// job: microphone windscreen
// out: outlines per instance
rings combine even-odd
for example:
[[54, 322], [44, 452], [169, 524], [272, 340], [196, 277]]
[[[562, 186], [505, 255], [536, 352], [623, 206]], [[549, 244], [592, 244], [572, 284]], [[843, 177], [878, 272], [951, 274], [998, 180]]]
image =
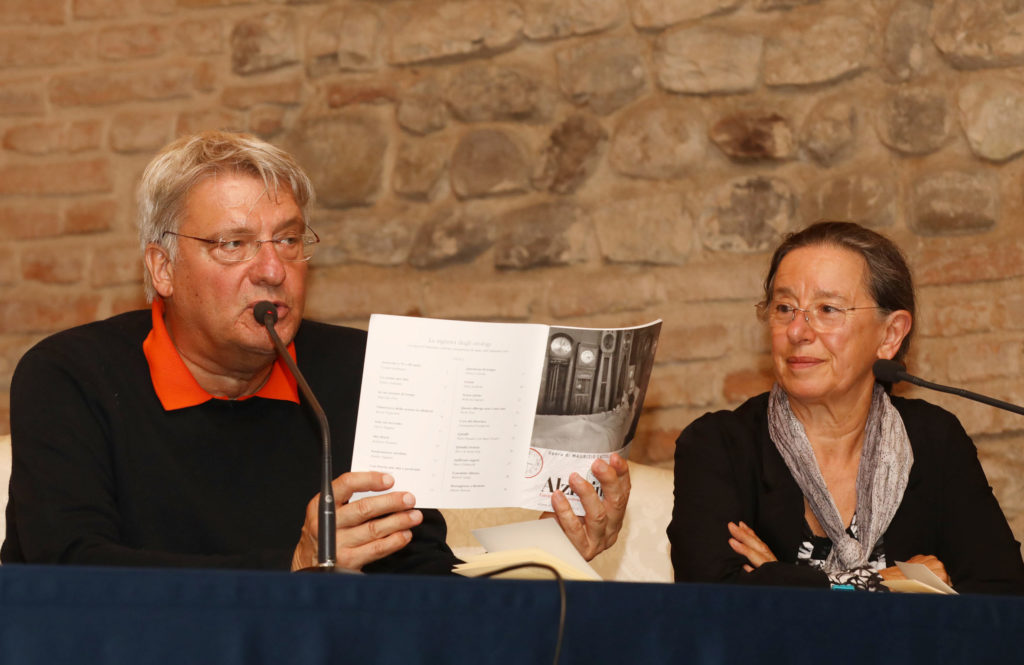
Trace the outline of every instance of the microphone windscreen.
[[270, 301], [260, 301], [254, 305], [253, 311], [255, 319], [262, 325], [266, 325], [266, 317], [270, 315], [272, 323], [276, 323], [278, 319], [276, 308]]
[[877, 380], [886, 383], [896, 383], [902, 380], [902, 376], [905, 371], [904, 367], [898, 362], [890, 359], [880, 359], [875, 361], [872, 368], [873, 373]]

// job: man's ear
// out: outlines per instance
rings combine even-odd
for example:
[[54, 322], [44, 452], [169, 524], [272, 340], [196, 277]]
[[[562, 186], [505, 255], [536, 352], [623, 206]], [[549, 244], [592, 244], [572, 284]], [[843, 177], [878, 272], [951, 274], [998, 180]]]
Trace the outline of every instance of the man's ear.
[[878, 350], [878, 358], [892, 359], [900, 349], [903, 341], [910, 332], [912, 325], [912, 316], [907, 310], [897, 310], [888, 314], [883, 340]]
[[162, 298], [169, 298], [173, 292], [173, 264], [170, 259], [167, 249], [154, 243], [149, 243], [146, 247], [144, 254], [144, 261], [155, 290]]

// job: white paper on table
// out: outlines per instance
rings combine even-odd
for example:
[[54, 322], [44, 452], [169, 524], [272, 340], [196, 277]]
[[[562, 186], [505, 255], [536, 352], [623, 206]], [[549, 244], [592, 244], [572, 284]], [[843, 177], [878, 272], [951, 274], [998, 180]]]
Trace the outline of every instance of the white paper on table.
[[949, 594], [958, 594], [955, 590], [946, 584], [939, 578], [924, 564], [904, 562], [897, 561], [896, 564], [898, 568], [908, 579], [925, 585], [942, 593]]
[[549, 327], [537, 324], [502, 324], [409, 318], [374, 314], [369, 322], [371, 331], [366, 350], [352, 469], [385, 471], [395, 477], [394, 490], [411, 491], [416, 497], [418, 506], [448, 508], [509, 506], [522, 491]]
[[575, 567], [590, 574], [597, 580], [602, 579], [571, 543], [554, 518], [531, 520], [472, 530], [473, 534], [487, 552], [493, 552], [531, 548], [539, 548]]

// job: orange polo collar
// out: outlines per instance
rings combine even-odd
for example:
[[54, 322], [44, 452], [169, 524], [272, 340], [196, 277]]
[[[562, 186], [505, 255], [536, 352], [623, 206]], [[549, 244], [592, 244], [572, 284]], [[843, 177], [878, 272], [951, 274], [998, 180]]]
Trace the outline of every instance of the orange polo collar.
[[[152, 329], [143, 343], [143, 350], [148, 363], [154, 389], [165, 410], [175, 410], [198, 405], [213, 399], [229, 399], [212, 395], [202, 388], [189, 371], [168, 334], [164, 320], [164, 305], [161, 299], [154, 299], [152, 307]], [[257, 393], [237, 399], [243, 400], [253, 396], [299, 403], [297, 383], [285, 364], [278, 357], [267, 380]], [[289, 355], [296, 357], [294, 342], [288, 345]]]

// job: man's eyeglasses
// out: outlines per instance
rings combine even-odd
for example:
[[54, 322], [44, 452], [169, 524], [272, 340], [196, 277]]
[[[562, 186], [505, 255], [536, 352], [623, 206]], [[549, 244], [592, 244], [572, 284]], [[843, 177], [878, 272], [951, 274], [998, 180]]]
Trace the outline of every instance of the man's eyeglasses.
[[212, 239], [199, 237], [168, 231], [163, 234], [195, 240], [208, 244], [210, 255], [216, 260], [224, 262], [242, 262], [250, 260], [256, 256], [263, 244], [268, 243], [272, 244], [281, 260], [301, 262], [307, 261], [312, 257], [316, 244], [321, 241], [314, 230], [306, 225], [304, 233], [291, 232], [266, 240], [259, 240], [257, 234], [238, 232]]
[[846, 323], [848, 313], [856, 310], [885, 309], [878, 306], [852, 307], [845, 308], [826, 303], [814, 304], [807, 308], [800, 308], [788, 303], [773, 300], [766, 304], [758, 304], [758, 312], [760, 317], [773, 327], [785, 327], [793, 322], [798, 311], [803, 314], [804, 319], [811, 328], [818, 332], [831, 332], [842, 328]]

